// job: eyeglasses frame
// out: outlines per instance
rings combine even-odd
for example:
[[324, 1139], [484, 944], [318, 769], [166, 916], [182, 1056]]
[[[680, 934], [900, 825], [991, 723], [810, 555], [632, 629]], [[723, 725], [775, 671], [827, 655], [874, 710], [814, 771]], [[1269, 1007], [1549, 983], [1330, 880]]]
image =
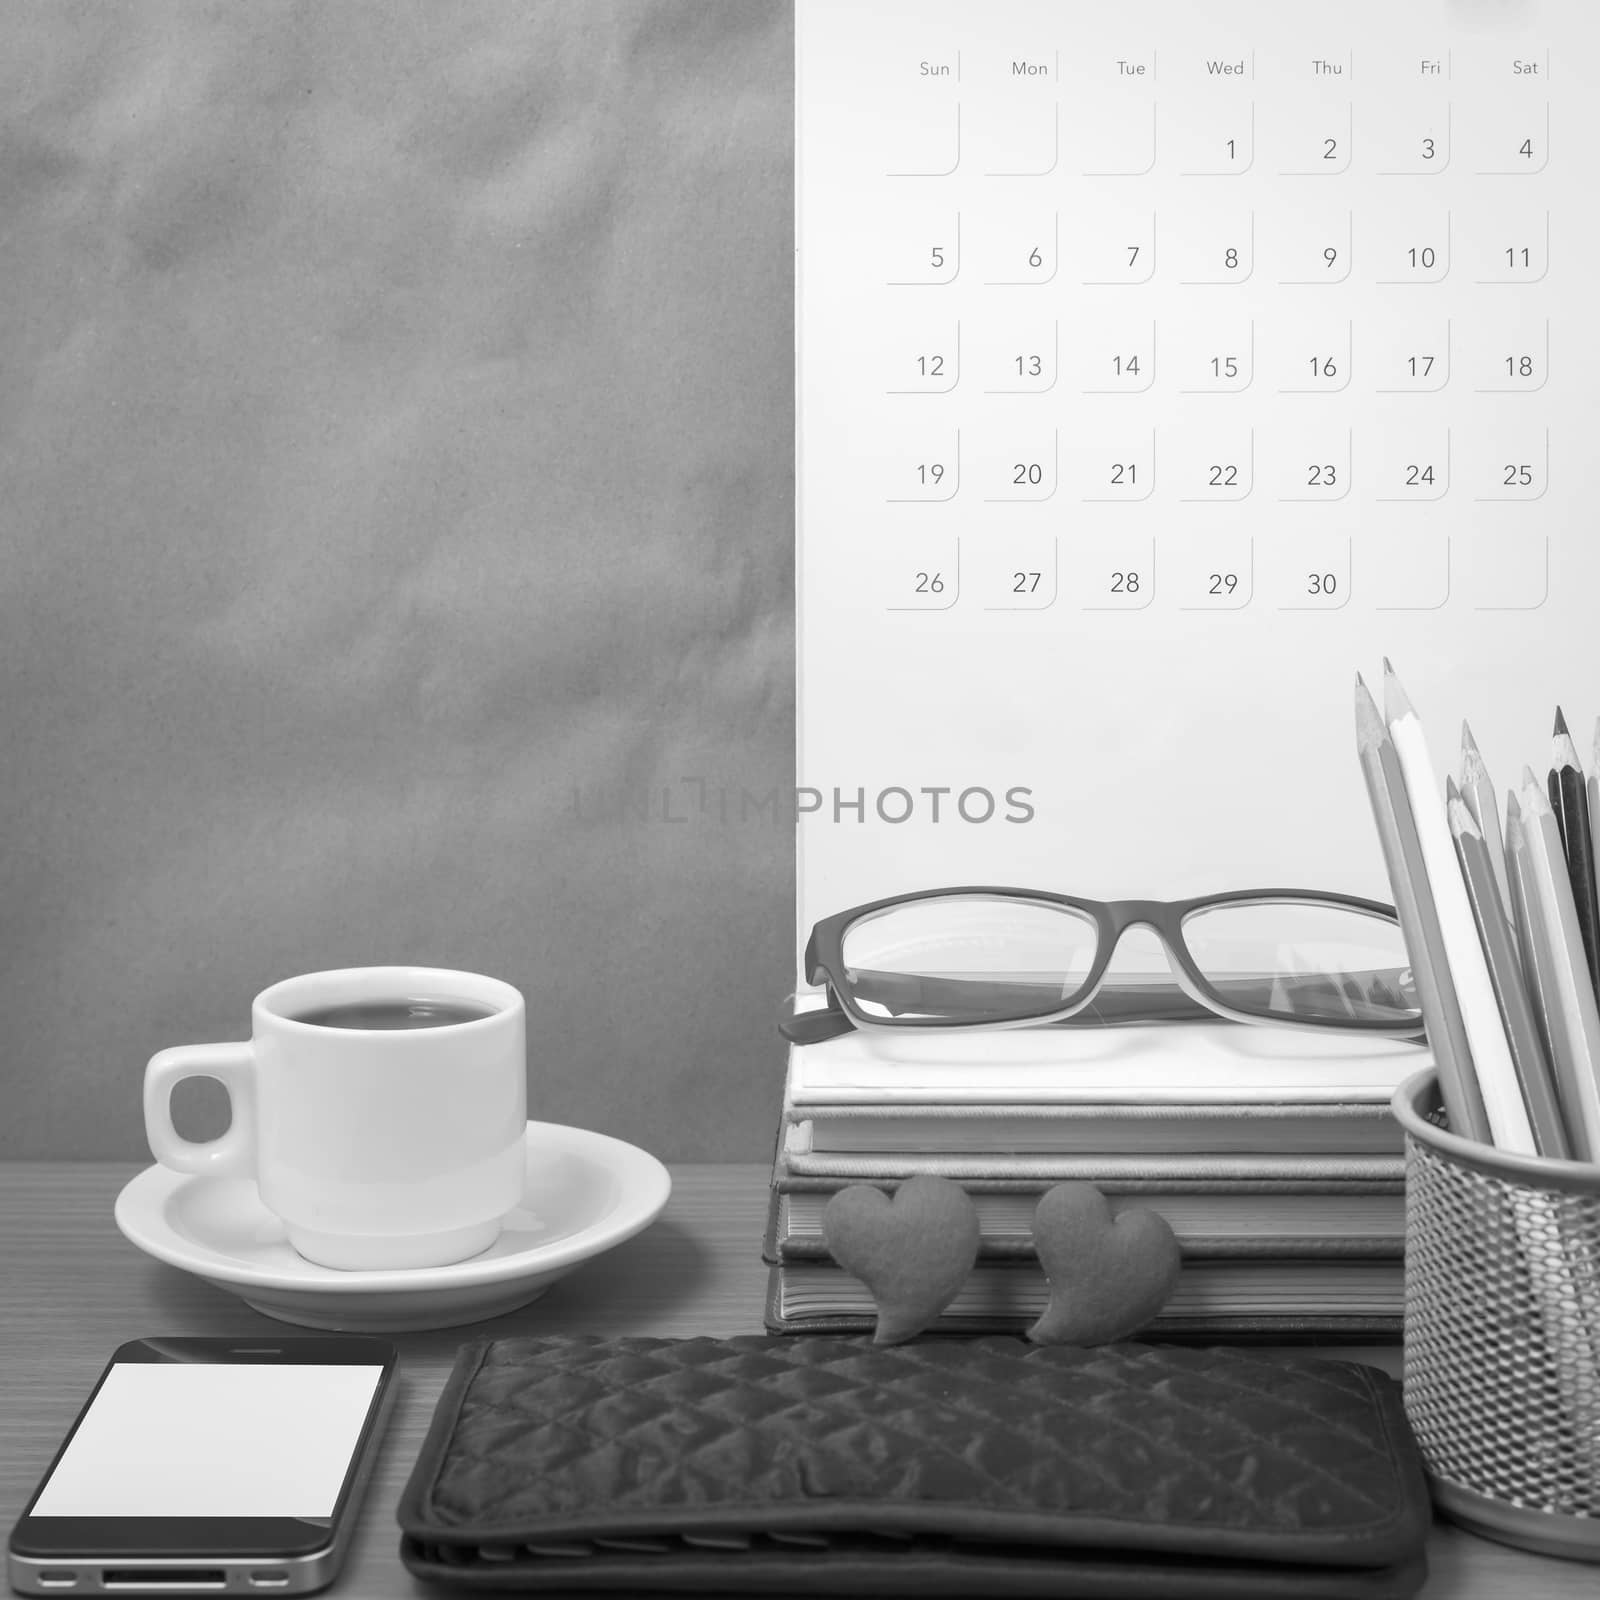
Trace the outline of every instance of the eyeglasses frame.
[[[1185, 920], [1199, 910], [1257, 902], [1340, 907], [1399, 926], [1394, 906], [1332, 891], [1297, 889], [1260, 889], [1222, 892], [1173, 901], [1139, 899], [1108, 901], [1007, 887], [974, 885], [910, 892], [859, 905], [816, 922], [803, 952], [807, 982], [826, 987], [835, 1007], [859, 1029], [881, 1031], [1036, 1027], [1069, 1020], [1093, 1005], [1124, 932], [1144, 926], [1156, 934], [1179, 988], [1193, 1003], [1227, 1020], [1256, 1025], [1270, 1024], [1312, 1031], [1338, 1030], [1367, 1036], [1413, 1039], [1422, 1035], [1422, 1022], [1399, 1024], [1366, 1019], [1296, 1020], [1271, 1011], [1232, 1005], [1213, 990], [1189, 952], [1182, 930]], [[920, 901], [970, 896], [1008, 899], [1076, 911], [1094, 922], [1097, 934], [1096, 954], [1082, 985], [1070, 1002], [1038, 1013], [977, 1024], [961, 1018], [921, 1017], [889, 1020], [864, 1014], [850, 996], [842, 947], [847, 929], [865, 918]], [[830, 1012], [798, 1013], [785, 1033], [799, 1043], [837, 1035], [839, 1028], [803, 1027], [808, 1015], [820, 1023]]]

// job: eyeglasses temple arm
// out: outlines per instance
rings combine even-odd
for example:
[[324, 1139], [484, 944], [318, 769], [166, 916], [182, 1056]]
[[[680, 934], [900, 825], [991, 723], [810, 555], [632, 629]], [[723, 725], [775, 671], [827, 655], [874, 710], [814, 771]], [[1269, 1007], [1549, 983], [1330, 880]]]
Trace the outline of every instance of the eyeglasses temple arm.
[[855, 1030], [855, 1025], [843, 1011], [831, 1005], [826, 1008], [797, 1012], [780, 1020], [778, 1027], [779, 1034], [792, 1044], [806, 1045], [824, 1042]]

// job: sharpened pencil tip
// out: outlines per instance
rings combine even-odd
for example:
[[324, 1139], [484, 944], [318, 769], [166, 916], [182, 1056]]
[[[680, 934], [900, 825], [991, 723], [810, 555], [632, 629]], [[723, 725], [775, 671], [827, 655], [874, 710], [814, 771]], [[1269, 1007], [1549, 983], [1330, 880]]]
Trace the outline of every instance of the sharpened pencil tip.
[[1408, 715], [1414, 715], [1414, 709], [1389, 660], [1384, 657], [1384, 717], [1391, 726]]
[[[1525, 831], [1521, 811], [1508, 806], [1504, 830], [1504, 846], [1508, 860], [1519, 854], [1523, 846]], [[1514, 806], [1515, 797], [1510, 795], [1509, 799]]]
[[[1480, 791], [1488, 796], [1487, 804], [1493, 805], [1491, 781], [1483, 758], [1467, 724], [1463, 721], [1460, 786], [1465, 791]], [[1479, 806], [1485, 802], [1480, 799], [1473, 799], [1467, 802], [1477, 816]]]
[[1461, 792], [1453, 776], [1447, 774], [1446, 781], [1446, 798], [1448, 802], [1461, 799]]
[[1364, 751], [1381, 747], [1388, 738], [1386, 727], [1370, 689], [1358, 673], [1354, 697], [1355, 717], [1359, 748]]
[[1522, 812], [1525, 819], [1529, 819], [1529, 825], [1537, 827], [1539, 818], [1552, 813], [1552, 808], [1544, 784], [1534, 777], [1530, 769], [1525, 769], [1524, 778], [1525, 785], [1522, 796]]
[[1558, 705], [1555, 713], [1553, 730], [1553, 736], [1559, 737], [1569, 734], [1569, 729], [1562, 710]]
[[1574, 769], [1581, 779], [1581, 767], [1574, 741], [1558, 711], [1557, 718], [1559, 726], [1551, 737], [1552, 763], [1551, 783], [1559, 782], [1559, 775], [1563, 770]]
[[1507, 790], [1505, 811], [1506, 815], [1506, 824], [1508, 831], [1514, 822], [1520, 827], [1521, 817], [1521, 806], [1519, 798], [1515, 790]]
[[1447, 814], [1452, 833], [1457, 836], [1482, 840], [1483, 834], [1466, 803], [1458, 793], [1451, 793], [1447, 799]]

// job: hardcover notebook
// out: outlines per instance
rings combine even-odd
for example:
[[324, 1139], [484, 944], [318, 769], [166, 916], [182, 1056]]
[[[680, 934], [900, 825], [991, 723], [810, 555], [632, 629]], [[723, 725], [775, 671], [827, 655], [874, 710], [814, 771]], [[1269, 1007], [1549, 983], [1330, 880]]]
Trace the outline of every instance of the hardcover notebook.
[[1132, 0], [1099, 9], [1034, 0], [809, 0], [797, 9], [799, 941], [819, 917], [888, 894], [946, 884], [998, 883], [1109, 897], [1297, 885], [1389, 897], [1350, 735], [1352, 674], [1392, 655], [1431, 727], [1450, 728], [1468, 708], [1491, 768], [1507, 769], [1529, 694], [1588, 679], [1600, 565], [1589, 464], [1600, 411], [1591, 369], [1600, 334], [1600, 213], [1591, 200], [1600, 148], [1600, 102], [1586, 75], [1600, 55], [1600, 9], [1588, 0], [1353, 0], [1332, 10], [1265, 0]]
[[[1395, 1183], [1388, 1192], [1320, 1192], [1170, 1193], [1107, 1194], [1114, 1214], [1132, 1208], [1150, 1209], [1167, 1218], [1188, 1257], [1201, 1253], [1270, 1255], [1281, 1258], [1344, 1254], [1400, 1256], [1404, 1241], [1404, 1199]], [[775, 1189], [771, 1200], [770, 1255], [774, 1260], [827, 1259], [822, 1220], [829, 1192], [787, 1192]], [[1026, 1193], [977, 1192], [972, 1196], [980, 1225], [980, 1253], [1032, 1256], [1031, 1223], [1045, 1181]]]
[[[1178, 1284], [1163, 1309], [1145, 1331], [1151, 1337], [1198, 1334], [1208, 1337], [1246, 1335], [1387, 1337], [1400, 1331], [1404, 1300], [1403, 1259], [1331, 1259], [1322, 1255], [1302, 1262], [1273, 1259], [1186, 1259]], [[771, 1270], [766, 1321], [772, 1332], [866, 1332], [873, 1327], [877, 1311], [868, 1288], [827, 1261], [786, 1261]], [[1049, 1293], [1042, 1273], [1032, 1261], [980, 1262], [929, 1331], [936, 1333], [1022, 1332], [1043, 1313]]]
[[1135, 1149], [1153, 1153], [1365, 1153], [1399, 1155], [1404, 1137], [1386, 1108], [1366, 1105], [1302, 1107], [1273, 1105], [1244, 1108], [1178, 1105], [1164, 1107], [1074, 1106], [975, 1107], [955, 1105], [908, 1107], [816, 1106], [809, 1117], [793, 1112], [784, 1147], [791, 1156], [874, 1154], [1077, 1154]]
[[1402, 1041], [1359, 1039], [1337, 1033], [1184, 1023], [1148, 1027], [1023, 1029], [969, 1033], [856, 1031], [822, 1043], [790, 1048], [787, 1101], [802, 1116], [817, 1105], [1120, 1105], [1176, 1106], [1353, 1105], [1386, 1107], [1396, 1086], [1429, 1059], [1422, 1047]]

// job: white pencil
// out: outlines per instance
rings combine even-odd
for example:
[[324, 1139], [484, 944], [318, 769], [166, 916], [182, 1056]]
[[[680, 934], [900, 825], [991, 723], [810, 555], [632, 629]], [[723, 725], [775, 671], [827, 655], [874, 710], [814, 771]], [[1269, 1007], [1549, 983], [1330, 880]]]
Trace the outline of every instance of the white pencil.
[[1531, 946], [1534, 959], [1549, 962], [1548, 976], [1537, 986], [1550, 1008], [1546, 1023], [1551, 1059], [1573, 1155], [1577, 1160], [1600, 1160], [1600, 1012], [1589, 976], [1566, 859], [1556, 820], [1541, 783], [1525, 768], [1517, 841], [1517, 866], [1533, 927]]
[[1446, 818], [1443, 799], [1419, 720], [1387, 660], [1385, 664], [1385, 713], [1411, 807], [1438, 916], [1447, 963], [1454, 985], [1477, 1079], [1495, 1147], [1519, 1155], [1536, 1155], [1537, 1148]]
[[1438, 1074], [1441, 1094], [1453, 1134], [1481, 1142], [1491, 1142], [1491, 1134], [1471, 1058], [1413, 816], [1392, 741], [1368, 686], [1356, 675], [1355, 718], [1360, 758], [1375, 822], [1418, 995], [1427, 1040]]
[[1493, 785], [1469, 725], [1464, 720], [1462, 727], [1461, 773], [1459, 784], [1461, 795], [1485, 840], [1502, 906], [1509, 910], [1511, 903], [1500, 818]]

